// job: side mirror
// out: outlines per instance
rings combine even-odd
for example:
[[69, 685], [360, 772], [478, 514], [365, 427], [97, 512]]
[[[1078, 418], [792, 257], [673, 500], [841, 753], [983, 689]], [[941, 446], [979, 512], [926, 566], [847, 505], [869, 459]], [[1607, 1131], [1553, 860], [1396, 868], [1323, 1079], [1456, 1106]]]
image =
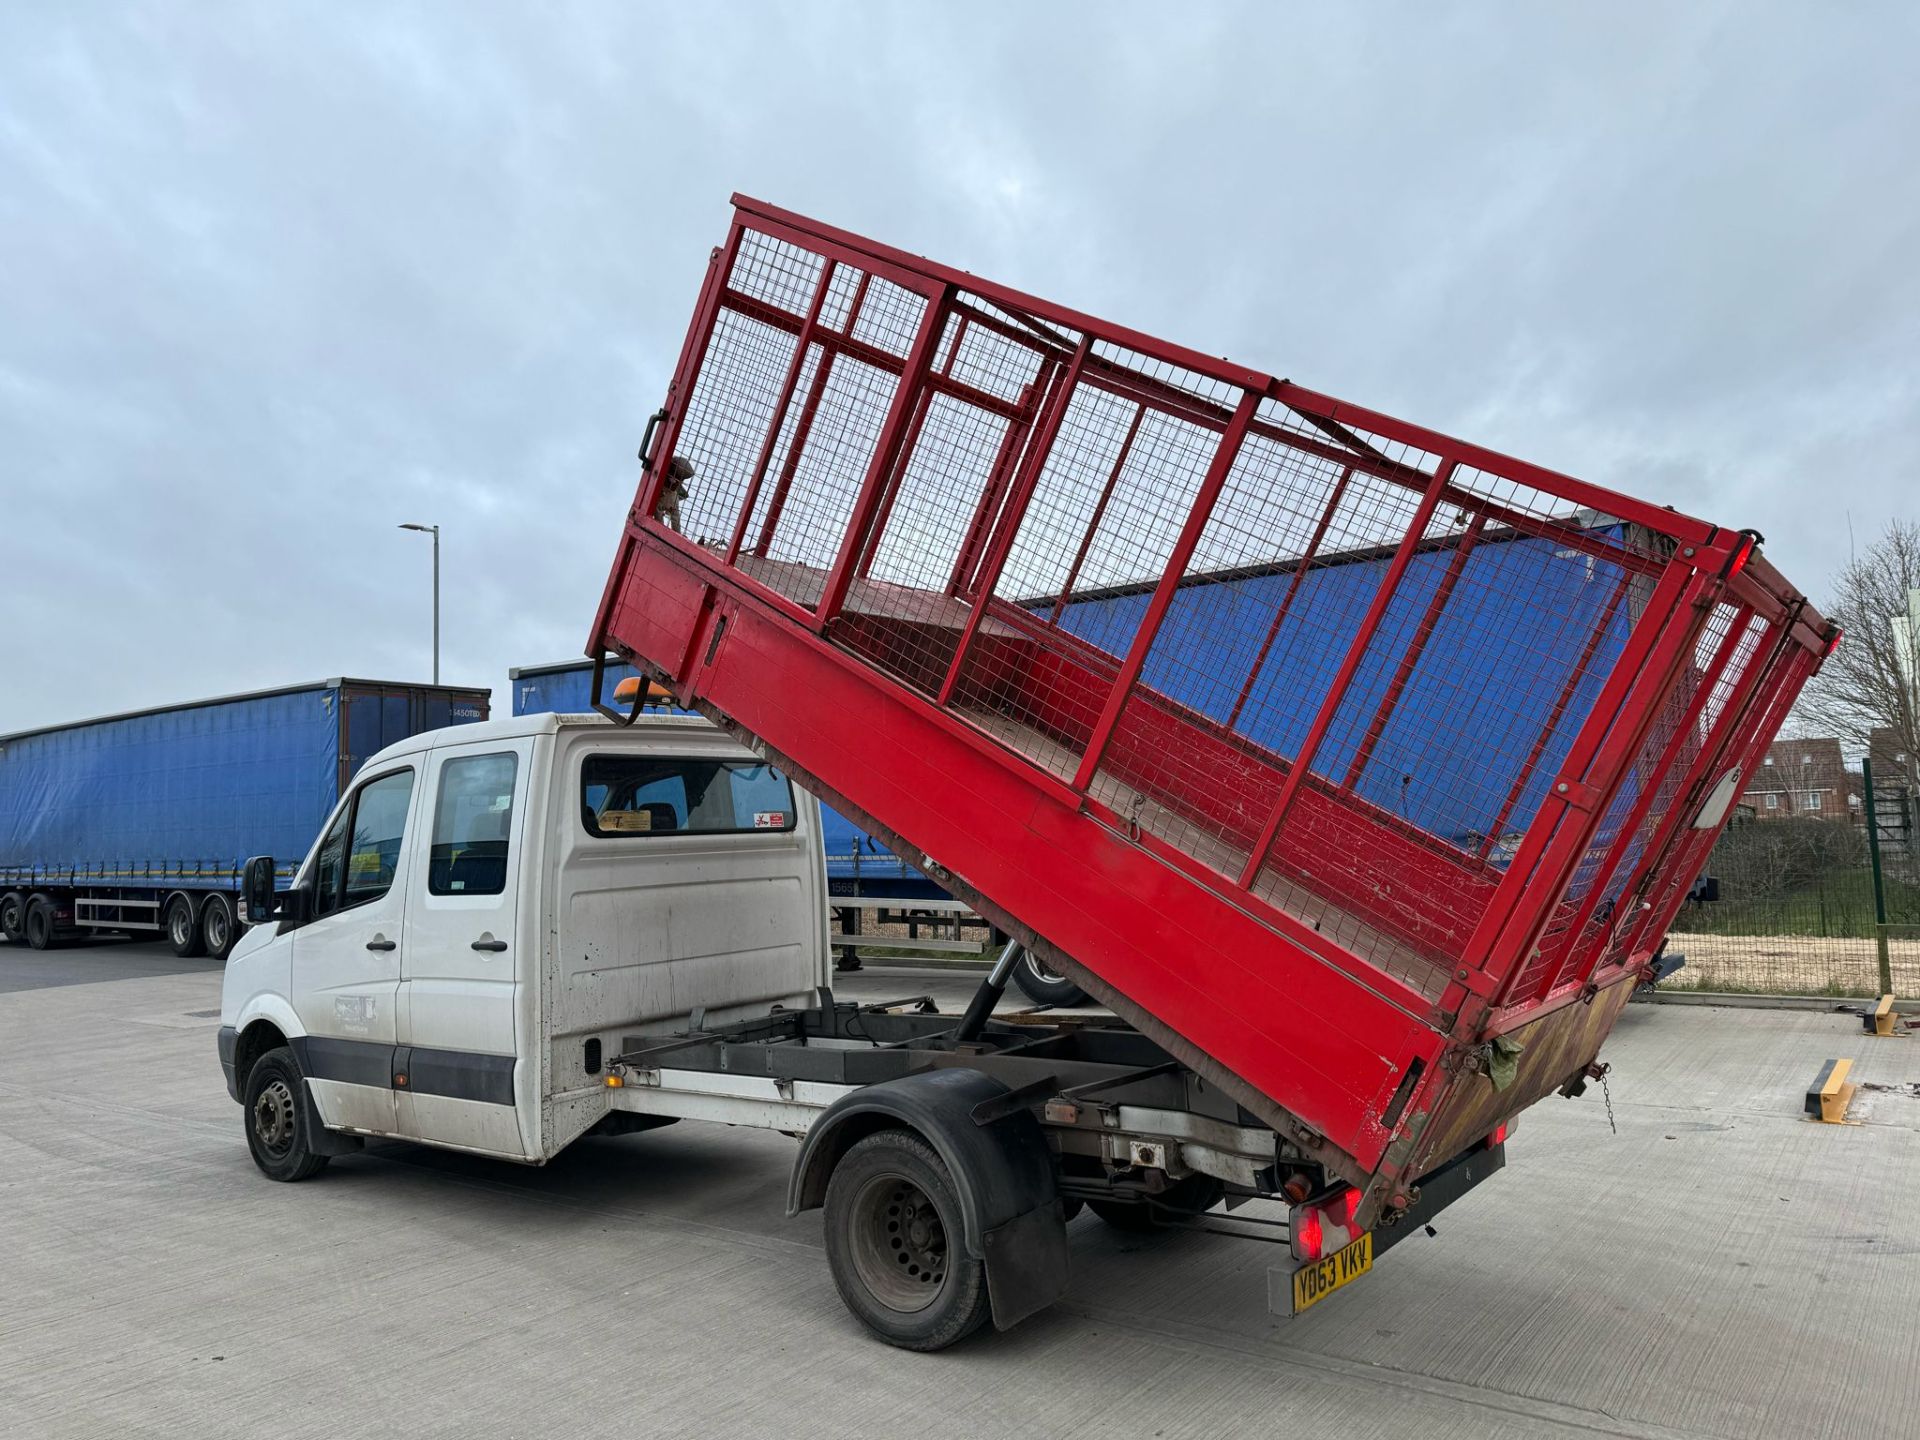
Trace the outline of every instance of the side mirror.
[[249, 858], [244, 864], [241, 891], [243, 911], [242, 920], [249, 925], [257, 925], [275, 917], [279, 909], [275, 888], [275, 869], [272, 857], [263, 855]]

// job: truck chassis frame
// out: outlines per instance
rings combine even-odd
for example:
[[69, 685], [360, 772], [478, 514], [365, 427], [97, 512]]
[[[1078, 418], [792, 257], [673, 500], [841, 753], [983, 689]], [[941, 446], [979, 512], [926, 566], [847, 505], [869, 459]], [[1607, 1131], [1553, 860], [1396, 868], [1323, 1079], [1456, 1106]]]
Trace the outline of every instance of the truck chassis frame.
[[[1289, 1223], [1233, 1211], [1253, 1199], [1320, 1202], [1345, 1186], [1308, 1152], [1270, 1129], [1191, 1069], [1117, 1018], [1020, 1012], [988, 1020], [975, 1038], [959, 1038], [964, 1019], [937, 1011], [927, 995], [867, 1004], [839, 1001], [823, 985], [809, 1007], [774, 1007], [765, 1017], [710, 1026], [699, 1011], [681, 1031], [628, 1035], [605, 1070], [612, 1114], [698, 1120], [805, 1135], [834, 1106], [874, 1086], [942, 1069], [972, 1070], [999, 1083], [1001, 1092], [974, 1105], [965, 1120], [982, 1127], [1023, 1111], [1035, 1117], [1056, 1160], [1057, 1196], [1071, 1205], [1091, 1201], [1137, 1205], [1164, 1226], [1206, 1229], [1244, 1239], [1291, 1243]], [[1385, 1217], [1373, 1233], [1372, 1252], [1378, 1256], [1505, 1165], [1503, 1138], [1488, 1138], [1421, 1179], [1406, 1210]], [[1228, 1213], [1208, 1217], [1161, 1200], [1181, 1182], [1197, 1176], [1220, 1181]], [[1269, 1267], [1269, 1309], [1280, 1316], [1293, 1314], [1292, 1275], [1316, 1262], [1307, 1258]]]

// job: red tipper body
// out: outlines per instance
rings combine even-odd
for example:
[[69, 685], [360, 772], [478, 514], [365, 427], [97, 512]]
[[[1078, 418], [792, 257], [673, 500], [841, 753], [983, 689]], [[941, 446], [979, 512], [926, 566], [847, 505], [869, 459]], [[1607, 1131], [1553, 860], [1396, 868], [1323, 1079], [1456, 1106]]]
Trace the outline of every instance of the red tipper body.
[[[731, 232], [713, 256], [596, 622], [592, 653], [617, 652], [761, 750], [1366, 1194], [1367, 1219], [1509, 1116], [1585, 1070], [1701, 869], [1725, 814], [1836, 634], [1755, 550], [1754, 538], [1485, 450], [738, 196]], [[1495, 1089], [1487, 1043], [1504, 1035], [1522, 1045], [1512, 1082]]]

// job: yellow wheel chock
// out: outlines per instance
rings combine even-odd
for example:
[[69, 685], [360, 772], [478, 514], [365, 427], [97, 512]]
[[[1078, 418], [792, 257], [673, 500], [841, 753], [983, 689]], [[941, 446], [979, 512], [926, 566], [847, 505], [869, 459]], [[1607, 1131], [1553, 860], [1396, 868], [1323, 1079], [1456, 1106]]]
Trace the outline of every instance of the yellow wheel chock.
[[1900, 1018], [1894, 1008], [1894, 995], [1887, 994], [1880, 997], [1876, 1005], [1870, 1010], [1862, 1012], [1863, 1026], [1867, 1033], [1879, 1036], [1890, 1036], [1896, 1034]]
[[1828, 1059], [1813, 1086], [1805, 1093], [1805, 1113], [1818, 1121], [1835, 1124], [1847, 1123], [1846, 1114], [1857, 1087], [1847, 1079], [1853, 1062], [1850, 1058]]

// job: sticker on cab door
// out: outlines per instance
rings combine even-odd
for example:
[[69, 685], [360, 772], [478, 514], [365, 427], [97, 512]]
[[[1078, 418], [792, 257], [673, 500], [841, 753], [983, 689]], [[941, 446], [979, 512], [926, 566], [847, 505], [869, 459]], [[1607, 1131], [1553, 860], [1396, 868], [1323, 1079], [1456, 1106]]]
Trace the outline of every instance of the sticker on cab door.
[[786, 812], [774, 811], [754, 812], [753, 822], [755, 828], [784, 828], [787, 822]]

